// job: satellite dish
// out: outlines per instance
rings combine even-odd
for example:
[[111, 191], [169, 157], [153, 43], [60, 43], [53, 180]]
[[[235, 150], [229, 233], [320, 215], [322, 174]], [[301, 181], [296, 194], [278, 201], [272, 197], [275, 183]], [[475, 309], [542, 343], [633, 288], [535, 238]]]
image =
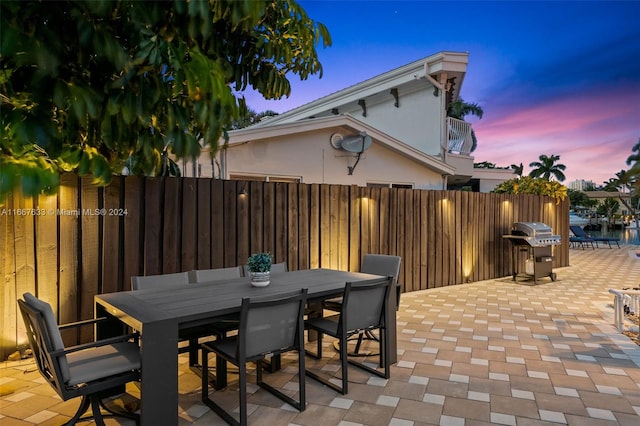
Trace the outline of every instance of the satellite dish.
[[331, 146], [335, 149], [341, 149], [342, 145], [342, 142], [344, 138], [342, 134], [339, 133], [335, 133], [331, 135], [330, 140]]
[[372, 138], [364, 132], [356, 136], [352, 136], [342, 139], [341, 144], [341, 149], [349, 152], [356, 153], [362, 153], [370, 147], [372, 143]]

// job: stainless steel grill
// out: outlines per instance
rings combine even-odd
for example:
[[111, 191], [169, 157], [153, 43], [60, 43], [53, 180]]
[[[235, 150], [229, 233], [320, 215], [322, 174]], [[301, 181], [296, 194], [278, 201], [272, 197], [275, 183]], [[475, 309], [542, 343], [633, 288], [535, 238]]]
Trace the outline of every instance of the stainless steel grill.
[[525, 243], [533, 247], [538, 247], [554, 245], [561, 245], [561, 239], [560, 235], [553, 235], [552, 228], [543, 223], [537, 222], [517, 222], [512, 225], [512, 234], [505, 237], [515, 240], [521, 240]]
[[[507, 239], [512, 243], [512, 270], [513, 280], [515, 281], [524, 263], [524, 275], [528, 277], [533, 277], [535, 282], [542, 277], [549, 276], [553, 282], [556, 280], [556, 275], [552, 270], [553, 257], [552, 254], [552, 246], [561, 244], [561, 239], [560, 235], [554, 235], [551, 228], [546, 224], [538, 222], [517, 222], [512, 225], [511, 234], [502, 236]], [[520, 253], [526, 253], [526, 257], [522, 263]]]

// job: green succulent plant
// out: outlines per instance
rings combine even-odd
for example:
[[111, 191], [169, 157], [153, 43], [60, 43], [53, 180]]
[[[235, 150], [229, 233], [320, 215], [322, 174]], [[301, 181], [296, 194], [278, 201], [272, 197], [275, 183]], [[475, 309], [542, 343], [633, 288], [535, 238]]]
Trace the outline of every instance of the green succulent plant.
[[247, 266], [250, 272], [269, 272], [271, 268], [272, 263], [272, 259], [270, 253], [254, 253], [249, 257], [247, 262]]

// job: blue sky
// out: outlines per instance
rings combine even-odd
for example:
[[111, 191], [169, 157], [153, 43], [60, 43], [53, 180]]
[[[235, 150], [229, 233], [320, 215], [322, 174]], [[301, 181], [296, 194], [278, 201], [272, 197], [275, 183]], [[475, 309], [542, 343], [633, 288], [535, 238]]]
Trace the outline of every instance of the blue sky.
[[265, 101], [254, 94], [246, 94], [249, 106], [258, 111], [269, 109], [283, 112], [371, 77], [441, 51], [461, 51], [469, 53], [469, 63], [461, 94], [465, 101], [478, 103], [485, 111], [481, 121], [469, 116], [479, 141], [474, 155], [476, 162], [489, 161], [501, 166], [523, 163], [528, 174], [528, 163], [537, 160], [539, 155], [560, 155], [560, 162], [566, 165], [567, 182], [576, 179], [591, 179], [598, 185], [626, 167], [626, 159], [640, 136], [640, 1], [403, 1], [347, 1], [315, 0], [300, 2], [311, 18], [326, 24], [332, 36], [333, 46], [319, 51], [325, 74], [322, 78], [312, 77], [303, 82], [293, 77], [291, 97], [276, 101]]

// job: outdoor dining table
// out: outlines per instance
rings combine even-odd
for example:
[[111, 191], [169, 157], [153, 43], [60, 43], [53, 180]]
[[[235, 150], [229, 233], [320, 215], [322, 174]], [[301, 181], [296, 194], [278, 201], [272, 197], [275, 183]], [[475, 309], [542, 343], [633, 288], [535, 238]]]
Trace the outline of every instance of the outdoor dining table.
[[[138, 290], [95, 295], [95, 317], [106, 317], [111, 320], [102, 322], [96, 332], [99, 338], [121, 333], [124, 324], [140, 332], [141, 367], [140, 412], [141, 425], [178, 424], [178, 330], [208, 323], [218, 317], [240, 312], [242, 298], [276, 294], [308, 288], [308, 300], [319, 300], [340, 295], [347, 281], [355, 282], [380, 277], [370, 274], [324, 269], [310, 269], [272, 274], [270, 286], [264, 287], [254, 287], [250, 285], [250, 278], [244, 277], [206, 283], [176, 284], [175, 288], [152, 290]], [[394, 364], [397, 360], [395, 305], [396, 292], [390, 291], [390, 299], [387, 304], [387, 329], [386, 334], [391, 356], [390, 362]]]

